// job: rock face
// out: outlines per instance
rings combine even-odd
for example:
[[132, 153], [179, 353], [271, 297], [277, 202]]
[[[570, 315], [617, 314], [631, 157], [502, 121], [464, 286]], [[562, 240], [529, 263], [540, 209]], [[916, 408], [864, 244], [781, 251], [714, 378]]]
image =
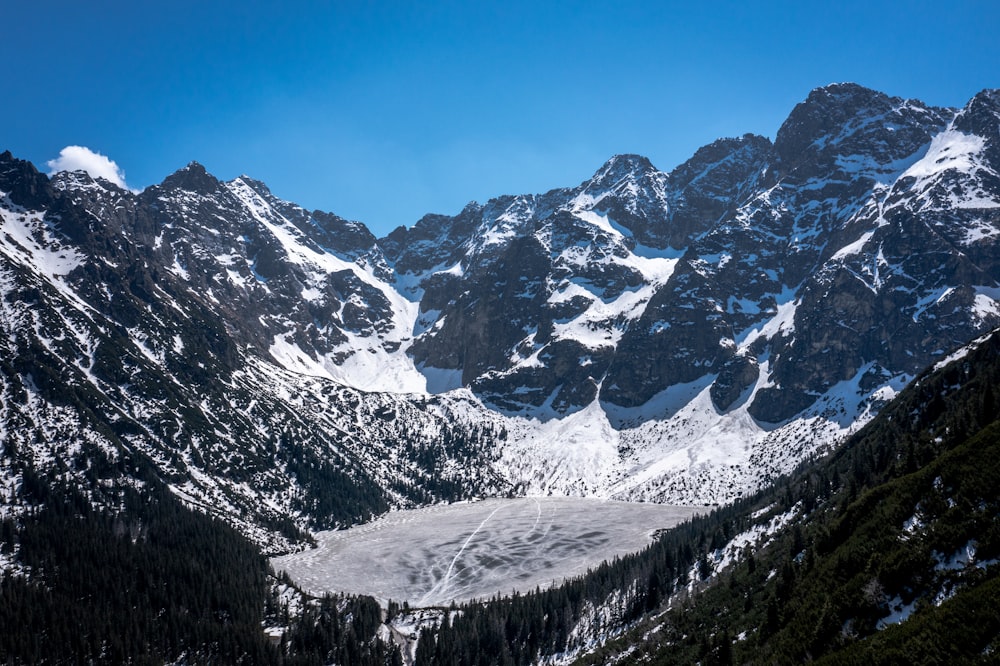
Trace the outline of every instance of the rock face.
[[755, 385], [759, 377], [759, 365], [756, 358], [747, 350], [731, 356], [722, 366], [717, 377], [710, 386], [710, 394], [714, 405], [721, 411], [727, 411], [751, 388]]
[[462, 397], [443, 405], [434, 398], [361, 392], [333, 379], [349, 373], [356, 385], [418, 386], [419, 373], [397, 369], [417, 310], [384, 281], [392, 275], [373, 237], [363, 225], [279, 201], [261, 184], [244, 177], [223, 184], [194, 162], [138, 196], [81, 172], [41, 176], [30, 163], [0, 155], [0, 405], [0, 471], [4, 505], [16, 512], [32, 504], [24, 479], [72, 477], [97, 504], [107, 489], [162, 481], [192, 505], [224, 517], [267, 549], [283, 549], [304, 530], [349, 524], [392, 507], [509, 491], [509, 484], [490, 466], [504, 437], [502, 424], [480, 409], [464, 409]]
[[[445, 263], [462, 268], [446, 281], [427, 271], [428, 327], [413, 344], [414, 357], [422, 366], [461, 370], [462, 382], [502, 409], [529, 413], [544, 406], [562, 415], [586, 406], [597, 392], [602, 403], [634, 409], [672, 386], [715, 375], [714, 401], [723, 410], [758, 380], [753, 371], [766, 358], [766, 371], [748, 409], [759, 422], [784, 423], [834, 386], [864, 370], [875, 376], [912, 375], [944, 351], [998, 324], [996, 252], [996, 93], [983, 92], [962, 111], [935, 108], [845, 83], [818, 89], [792, 111], [773, 142], [753, 136], [717, 141], [668, 174], [658, 171], [641, 156], [616, 156], [581, 186], [533, 198], [501, 199], [465, 212], [448, 225], [435, 217], [438, 228], [471, 229], [463, 256], [450, 255]], [[454, 350], [472, 321], [491, 337], [475, 339], [473, 346], [490, 348], [469, 365]]]
[[0, 334], [4, 478], [20, 479], [27, 469], [106, 469], [104, 462], [142, 458], [188, 500], [210, 506], [267, 541], [285, 520], [301, 527], [342, 523], [394, 505], [516, 490], [586, 493], [678, 501], [725, 501], [791, 465], [861, 419], [921, 369], [1000, 322], [1000, 92], [984, 90], [961, 109], [935, 108], [847, 83], [816, 89], [793, 110], [773, 140], [751, 135], [714, 142], [668, 173], [638, 155], [616, 155], [579, 186], [470, 204], [456, 216], [429, 215], [378, 240], [363, 224], [282, 201], [249, 176], [222, 183], [194, 162], [137, 195], [81, 172], [45, 176], [7, 152], [0, 156]]

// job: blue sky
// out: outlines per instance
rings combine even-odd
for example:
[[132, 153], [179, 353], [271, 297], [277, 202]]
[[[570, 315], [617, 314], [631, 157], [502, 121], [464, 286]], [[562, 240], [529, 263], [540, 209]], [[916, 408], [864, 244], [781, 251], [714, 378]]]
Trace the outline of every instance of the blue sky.
[[785, 116], [816, 86], [851, 80], [890, 94], [958, 107], [981, 89], [1000, 85], [1000, 4], [994, 0], [824, 3], [797, 2], [355, 2], [175, 1], [168, 3], [52, 0], [43, 4], [8, 1], [3, 9], [0, 146], [44, 169], [68, 145], [82, 145], [109, 157], [123, 169], [130, 187], [146, 187], [195, 159], [223, 180], [245, 173], [266, 182], [277, 196], [364, 222], [380, 236], [399, 224], [410, 226], [426, 212], [455, 214], [470, 200], [579, 184], [614, 153], [644, 153], [661, 169], [670, 170], [713, 139], [751, 132], [773, 137]]

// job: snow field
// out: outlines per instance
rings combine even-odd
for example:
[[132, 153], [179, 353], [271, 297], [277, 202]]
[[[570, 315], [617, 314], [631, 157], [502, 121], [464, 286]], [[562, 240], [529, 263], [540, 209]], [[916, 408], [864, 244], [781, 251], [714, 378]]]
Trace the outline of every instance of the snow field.
[[698, 508], [563, 497], [537, 497], [516, 499], [496, 499], [392, 512], [370, 523], [347, 530], [317, 533], [317, 548], [271, 559], [275, 570], [285, 570], [298, 584], [311, 593], [338, 592], [371, 595], [385, 605], [389, 600], [409, 602], [412, 606], [438, 606], [547, 587], [583, 573], [605, 560], [643, 549], [657, 530], [672, 527], [697, 513]]

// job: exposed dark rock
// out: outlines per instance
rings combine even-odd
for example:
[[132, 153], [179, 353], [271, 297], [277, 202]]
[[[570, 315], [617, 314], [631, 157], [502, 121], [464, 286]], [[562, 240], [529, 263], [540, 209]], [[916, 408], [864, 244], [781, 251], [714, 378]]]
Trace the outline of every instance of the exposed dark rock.
[[[455, 216], [429, 215], [378, 240], [362, 224], [279, 200], [264, 184], [244, 176], [226, 184], [194, 162], [139, 195], [78, 171], [47, 177], [9, 153], [0, 154], [0, 181], [7, 232], [0, 238], [7, 316], [0, 344], [0, 378], [12, 404], [27, 404], [33, 390], [60, 407], [75, 409], [116, 443], [154, 439], [165, 476], [184, 481], [187, 465], [233, 477], [258, 475], [275, 488], [315, 472], [319, 463], [293, 447], [300, 437], [322, 447], [319, 457], [355, 479], [393, 457], [432, 469], [451, 440], [417, 452], [404, 413], [421, 414], [422, 397], [399, 398], [383, 411], [385, 396], [329, 388], [317, 415], [351, 413], [353, 427], [394, 424], [393, 453], [342, 452], [335, 436], [303, 425], [274, 402], [260, 408], [252, 388], [242, 401], [232, 397], [256, 361], [284, 365], [282, 383], [298, 372], [356, 379], [350, 372], [378, 373], [366, 362], [385, 357], [419, 382], [414, 367], [443, 371], [442, 386], [459, 382], [498, 410], [544, 418], [565, 416], [595, 403], [629, 414], [673, 386], [706, 388], [720, 413], [745, 409], [762, 424], [783, 423], [829, 397], [831, 389], [856, 391], [861, 400], [892, 381], [898, 384], [1000, 321], [1000, 93], [984, 90], [959, 111], [888, 96], [851, 83], [817, 89], [792, 111], [773, 141], [753, 135], [713, 142], [667, 174], [637, 155], [617, 155], [579, 186], [470, 204]], [[432, 492], [405, 474], [392, 478], [392, 492]], [[211, 448], [236, 437], [253, 443], [236, 455]], [[295, 471], [279, 478], [264, 474], [281, 458]], [[140, 396], [145, 417], [119, 416]], [[333, 515], [311, 504], [302, 515]], [[232, 421], [256, 409], [238, 429]], [[615, 425], [651, 417], [629, 415]], [[362, 506], [382, 506], [381, 494]]]
[[756, 359], [750, 353], [741, 353], [733, 356], [724, 363], [710, 389], [710, 394], [715, 405], [720, 411], [726, 411], [746, 392], [755, 384], [759, 376], [759, 367]]

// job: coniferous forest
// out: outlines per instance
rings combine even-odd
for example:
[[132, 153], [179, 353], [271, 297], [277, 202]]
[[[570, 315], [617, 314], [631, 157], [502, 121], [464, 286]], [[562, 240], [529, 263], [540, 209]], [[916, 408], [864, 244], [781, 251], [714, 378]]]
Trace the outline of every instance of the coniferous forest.
[[[401, 663], [398, 650], [374, 638], [382, 619], [376, 601], [366, 598], [322, 598], [293, 618], [274, 595], [269, 566], [255, 546], [226, 524], [186, 508], [164, 490], [120, 491], [121, 512], [95, 511], [82, 495], [70, 488], [50, 486], [29, 474], [25, 477], [39, 508], [17, 522], [5, 519], [0, 530], [0, 552], [17, 552], [18, 571], [27, 575], [6, 575], [0, 585], [0, 660], [4, 663], [162, 663], [323, 664], [327, 663], [384, 664]], [[263, 633], [263, 622], [288, 626], [281, 642], [271, 643]]]
[[[795, 663], [819, 659], [827, 663], [993, 663], [1000, 648], [1000, 461], [1000, 336], [995, 335], [964, 359], [918, 379], [874, 421], [829, 456], [803, 464], [800, 470], [751, 498], [726, 506], [670, 531], [641, 553], [598, 568], [583, 578], [553, 590], [461, 608], [454, 618], [422, 637], [417, 654], [418, 664], [531, 664], [541, 657], [585, 644], [587, 638], [630, 628], [580, 659], [581, 663]], [[760, 551], [747, 550], [735, 565], [716, 574], [712, 565], [723, 545], [752, 524], [791, 511], [798, 516]], [[628, 590], [617, 617], [595, 620], [589, 610]], [[908, 622], [879, 624], [907, 609]], [[961, 558], [972, 551], [976, 563], [965, 567]]]
[[[1000, 485], [1000, 336], [992, 337], [962, 360], [919, 378], [874, 421], [838, 449], [761, 492], [663, 533], [644, 551], [605, 564], [557, 588], [456, 607], [443, 614], [441, 624], [421, 630], [416, 664], [531, 664], [548, 655], [577, 654], [582, 663], [784, 663], [817, 660], [832, 663], [987, 663], [995, 657], [1000, 629], [1000, 502], [996, 490]], [[106, 488], [102, 504], [119, 510], [98, 510], [80, 491], [22, 470], [23, 486], [35, 508], [19, 518], [0, 522], [0, 554], [14, 558], [17, 567], [0, 584], [0, 658], [6, 663], [154, 663], [403, 664], [400, 648], [379, 636], [383, 613], [374, 599], [333, 597], [315, 599], [293, 614], [277, 592], [276, 579], [258, 549], [225, 523], [186, 508], [151, 477], [141, 485]], [[723, 548], [738, 534], [774, 516], [794, 516], [762, 548], [747, 548], [731, 567], [716, 569]], [[267, 640], [263, 626], [284, 626], [279, 640]]]

